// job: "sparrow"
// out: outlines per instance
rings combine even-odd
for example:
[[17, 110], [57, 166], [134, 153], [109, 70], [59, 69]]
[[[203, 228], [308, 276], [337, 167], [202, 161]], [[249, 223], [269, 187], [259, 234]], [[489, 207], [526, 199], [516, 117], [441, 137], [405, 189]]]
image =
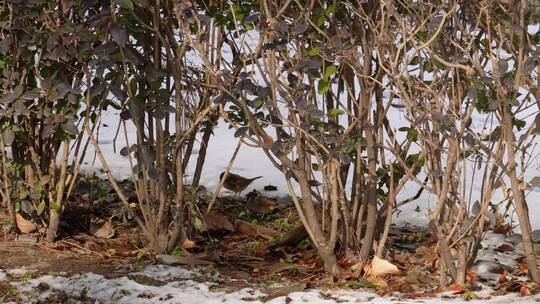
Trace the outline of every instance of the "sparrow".
[[247, 194], [247, 200], [246, 207], [248, 210], [257, 214], [263, 215], [271, 213], [277, 208], [278, 208], [278, 204], [276, 199], [268, 197], [263, 195], [259, 192], [255, 190]]
[[[230, 173], [229, 173], [223, 184], [224, 187], [229, 190], [237, 194], [241, 193], [244, 190], [255, 180], [262, 177], [262, 176], [257, 177], [253, 178], [246, 178], [236, 174]], [[220, 173], [220, 181], [223, 180], [223, 179], [225, 172]]]

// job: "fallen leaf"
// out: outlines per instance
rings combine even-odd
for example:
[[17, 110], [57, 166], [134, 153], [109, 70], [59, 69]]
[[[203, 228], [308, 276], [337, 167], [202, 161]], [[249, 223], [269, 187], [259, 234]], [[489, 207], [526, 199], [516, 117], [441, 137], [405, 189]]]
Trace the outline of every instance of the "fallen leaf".
[[527, 286], [523, 285], [520, 288], [519, 293], [521, 297], [528, 296], [532, 295], [530, 290]]
[[505, 283], [507, 280], [507, 274], [508, 274], [506, 270], [503, 270], [503, 272], [499, 274], [498, 281], [500, 283]]
[[16, 220], [17, 226], [21, 232], [27, 234], [37, 230], [37, 225], [32, 222], [25, 219], [18, 213], [16, 213]]
[[376, 287], [380, 288], [384, 288], [388, 287], [388, 282], [382, 278], [371, 275], [367, 279], [367, 281]]
[[380, 276], [396, 274], [400, 274], [400, 269], [399, 271], [398, 267], [384, 259], [382, 259], [376, 256], [374, 256], [370, 266], [369, 272], [367, 272], [367, 275], [376, 276], [374, 277]]
[[448, 285], [448, 290], [456, 294], [463, 293], [466, 291], [466, 288], [456, 283], [454, 283], [449, 286]]
[[503, 244], [501, 245], [495, 249], [495, 251], [503, 253], [506, 252], [514, 250], [514, 247], [512, 245], [508, 244]]
[[410, 284], [418, 284], [420, 283], [419, 280], [420, 273], [415, 271], [409, 271], [406, 276], [405, 281], [406, 282]]
[[192, 249], [196, 247], [196, 243], [194, 241], [187, 239], [182, 242], [182, 248], [187, 249]]
[[400, 264], [405, 264], [409, 259], [410, 258], [404, 255], [394, 255], [393, 258], [394, 261]]
[[468, 268], [466, 276], [466, 281], [470, 282], [479, 280], [478, 279], [478, 274], [474, 271]]

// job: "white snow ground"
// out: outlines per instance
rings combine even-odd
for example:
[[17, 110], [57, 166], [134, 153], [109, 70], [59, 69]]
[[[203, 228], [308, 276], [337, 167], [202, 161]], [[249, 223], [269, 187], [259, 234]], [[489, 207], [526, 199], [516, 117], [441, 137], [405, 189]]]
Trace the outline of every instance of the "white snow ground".
[[[212, 291], [211, 287], [220, 287], [215, 283], [198, 283], [194, 279], [202, 275], [176, 267], [159, 265], [147, 267], [144, 271], [132, 274], [160, 280], [162, 286], [153, 286], [142, 283], [126, 276], [110, 279], [98, 274], [88, 273], [68, 277], [60, 275], [46, 275], [26, 280], [14, 280], [11, 284], [17, 287], [24, 303], [37, 303], [54, 294], [63, 294], [74, 297], [80, 297], [84, 295], [96, 303], [178, 303], [185, 304], [250, 303], [254, 304], [261, 303], [277, 304], [286, 303], [319, 303], [323, 304], [346, 303], [419, 303], [434, 304], [442, 301], [454, 304], [463, 303], [528, 303], [540, 301], [540, 295], [520, 298], [513, 294], [493, 298], [489, 298], [485, 291], [476, 295], [483, 300], [464, 301], [459, 295], [442, 294], [435, 298], [424, 298], [412, 300], [401, 300], [398, 295], [389, 297], [382, 297], [368, 291], [351, 291], [339, 289], [331, 290], [308, 290], [291, 294], [264, 301], [265, 294], [261, 291], [247, 288], [238, 291], [228, 292], [220, 292]], [[0, 269], [0, 281], [5, 280], [8, 273], [15, 277], [26, 274], [31, 271], [18, 269], [9, 271]]]

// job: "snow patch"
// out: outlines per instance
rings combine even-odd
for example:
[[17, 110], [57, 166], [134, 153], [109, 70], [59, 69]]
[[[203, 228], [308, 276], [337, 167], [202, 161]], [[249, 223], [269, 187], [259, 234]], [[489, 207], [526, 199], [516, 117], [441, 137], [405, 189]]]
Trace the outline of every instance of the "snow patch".
[[[171, 281], [161, 286], [148, 285], [134, 280], [126, 276], [118, 278], [109, 279], [101, 275], [90, 273], [68, 277], [51, 275], [47, 275], [21, 282], [10, 283], [17, 287], [24, 302], [35, 303], [46, 299], [53, 294], [64, 293], [69, 296], [90, 299], [99, 303], [169, 303], [198, 304], [237, 303], [251, 303], [255, 304], [264, 303], [274, 304], [297, 303], [318, 303], [325, 304], [348, 303], [368, 303], [381, 304], [401, 302], [434, 304], [443, 301], [456, 304], [467, 303], [477, 303], [481, 301], [466, 301], [448, 293], [443, 293], [434, 298], [408, 299], [402, 299], [397, 296], [383, 297], [369, 291], [336, 289], [320, 290], [313, 289], [301, 292], [296, 292], [263, 302], [265, 294], [258, 290], [247, 288], [231, 292], [217, 292], [209, 290], [214, 283], [200, 283], [193, 280], [197, 274], [179, 267], [158, 265], [150, 266], [143, 271], [131, 273], [134, 275], [145, 276], [155, 279], [170, 279]], [[505, 303], [512, 302], [516, 304], [529, 303], [540, 300], [540, 295], [521, 298], [514, 294], [509, 294], [504, 296], [489, 298], [489, 288], [485, 288], [476, 295], [483, 298], [482, 303]], [[20, 270], [0, 271], [0, 279], [10, 272], [21, 273]]]
[[7, 270], [7, 274], [14, 276], [21, 276], [31, 272], [33, 272], [36, 270], [21, 269], [15, 268], [17, 269], [11, 269]]
[[165, 265], [151, 265], [146, 267], [144, 271], [133, 273], [135, 275], [140, 275], [154, 279], [167, 281], [177, 279], [191, 279], [195, 277], [194, 273], [188, 270], [182, 268]]

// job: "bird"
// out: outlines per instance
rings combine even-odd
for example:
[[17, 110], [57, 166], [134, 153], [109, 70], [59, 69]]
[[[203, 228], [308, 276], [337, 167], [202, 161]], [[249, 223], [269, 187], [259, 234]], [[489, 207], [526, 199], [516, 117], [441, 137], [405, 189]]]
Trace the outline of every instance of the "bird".
[[257, 214], [262, 215], [268, 214], [273, 212], [277, 207], [278, 209], [278, 204], [276, 199], [265, 196], [261, 193], [255, 190], [247, 194], [247, 199], [246, 208], [250, 211]]
[[[235, 174], [229, 172], [229, 173], [226, 178], [223, 182], [223, 187], [237, 194], [241, 193], [244, 190], [255, 180], [262, 177], [262, 176], [251, 178], [242, 177], [242, 176]], [[220, 181], [222, 181], [225, 174], [223, 171], [220, 175]]]

